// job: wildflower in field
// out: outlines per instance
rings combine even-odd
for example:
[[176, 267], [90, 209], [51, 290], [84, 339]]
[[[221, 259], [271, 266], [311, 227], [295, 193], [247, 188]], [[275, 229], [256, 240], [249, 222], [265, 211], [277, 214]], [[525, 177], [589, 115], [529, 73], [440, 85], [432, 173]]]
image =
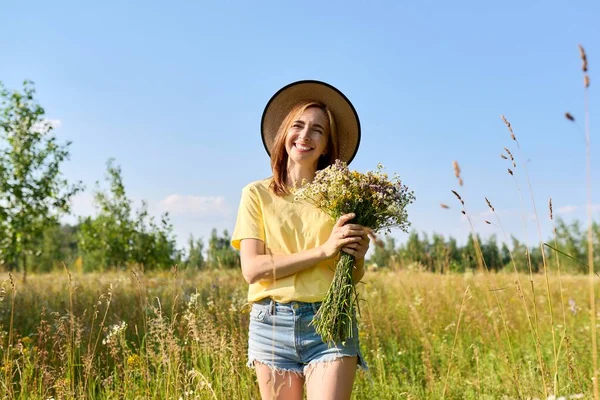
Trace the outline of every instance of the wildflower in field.
[[132, 354], [128, 356], [127, 360], [127, 364], [129, 368], [135, 369], [141, 366], [141, 360], [138, 354]]
[[[364, 173], [349, 170], [346, 163], [336, 160], [335, 164], [316, 172], [312, 182], [294, 190], [294, 199], [299, 200], [306, 200], [322, 210], [335, 221], [345, 214], [353, 213], [357, 216], [351, 221], [376, 231], [384, 230], [390, 232], [391, 228], [398, 228], [406, 232], [409, 226], [406, 206], [414, 201], [414, 195], [400, 180], [397, 174], [391, 179], [384, 173], [382, 164], [377, 164], [377, 170]], [[333, 281], [314, 320], [315, 328], [325, 342], [343, 342], [347, 338], [352, 336], [353, 315], [357, 297], [352, 276], [354, 265], [354, 257], [343, 252], [338, 262]]]
[[577, 313], [581, 308], [578, 306], [577, 305], [574, 299], [570, 298], [568, 302], [569, 304], [569, 309], [572, 313], [573, 315], [577, 314]]
[[112, 326], [106, 336], [102, 341], [103, 345], [108, 345], [112, 343], [120, 337], [125, 331], [127, 327], [127, 323], [123, 320], [120, 324], [116, 324]]

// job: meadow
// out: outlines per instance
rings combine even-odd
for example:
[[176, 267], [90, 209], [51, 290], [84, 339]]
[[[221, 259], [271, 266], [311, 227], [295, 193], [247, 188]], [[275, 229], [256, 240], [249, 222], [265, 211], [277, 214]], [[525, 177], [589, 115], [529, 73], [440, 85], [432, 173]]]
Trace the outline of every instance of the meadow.
[[[260, 399], [253, 371], [246, 366], [248, 307], [245, 298], [247, 286], [239, 271], [176, 271], [147, 274], [134, 270], [106, 273], [72, 274], [68, 271], [28, 276], [27, 283], [22, 283], [18, 276], [3, 275], [0, 305], [0, 329], [2, 366], [0, 392], [2, 398], [35, 399], [123, 398], [180, 399]], [[361, 294], [360, 336], [362, 352], [369, 366], [369, 371], [359, 373], [355, 382], [354, 398], [359, 399], [545, 399], [553, 393], [566, 398], [590, 398], [592, 373], [589, 301], [587, 287], [588, 277], [573, 275], [557, 277], [550, 272], [547, 283], [543, 276], [508, 273], [473, 273], [440, 275], [416, 271], [380, 269], [369, 271], [359, 286]]]
[[[250, 305], [246, 301], [247, 284], [238, 269], [223, 269], [237, 265], [239, 259], [226, 238], [211, 237], [208, 250], [209, 263], [202, 262], [203, 242], [192, 239], [187, 262], [176, 264], [170, 224], [166, 218], [158, 225], [143, 207], [131, 221], [131, 203], [125, 195], [119, 168], [107, 163], [113, 195], [95, 194], [104, 214], [83, 220], [76, 229], [50, 225], [54, 230], [44, 232], [29, 221], [43, 219], [48, 207], [35, 211], [28, 206], [45, 202], [20, 196], [18, 206], [1, 211], [0, 242], [4, 247], [3, 270], [20, 271], [14, 275], [3, 271], [0, 277], [0, 397], [10, 399], [260, 399], [254, 373], [246, 364]], [[417, 268], [393, 263], [380, 268], [370, 268], [358, 288], [361, 297], [359, 322], [361, 349], [370, 370], [358, 373], [353, 393], [355, 399], [598, 399], [596, 326], [599, 294], [594, 262], [598, 263], [598, 225], [592, 225], [591, 171], [587, 58], [580, 46], [584, 80], [587, 200], [589, 230], [581, 242], [587, 246], [576, 255], [563, 245], [561, 258], [575, 263], [584, 275], [560, 273], [557, 252], [540, 251], [538, 257], [527, 249], [515, 246], [499, 272], [495, 272], [488, 249], [479, 243], [475, 229], [466, 256], [451, 263], [449, 246], [438, 240], [438, 258], [425, 251], [431, 272], [412, 254], [405, 255]], [[30, 129], [3, 129], [22, 133], [27, 140], [12, 140], [14, 155], [22, 154], [21, 142], [35, 144], [39, 137], [31, 124], [44, 114], [40, 107], [24, 108], [21, 94], [15, 93], [5, 113], [16, 128], [26, 121]], [[16, 166], [5, 160], [0, 171], [17, 171], [19, 175], [38, 176], [19, 172], [31, 162], [15, 156]], [[37, 186], [28, 181], [10, 178], [24, 186], [5, 191], [11, 200]], [[45, 274], [65, 259], [62, 249], [72, 249], [72, 260], [85, 260]], [[504, 148], [509, 175], [521, 174], [510, 150]], [[522, 152], [509, 121], [502, 116], [514, 145]], [[453, 191], [468, 222], [474, 227], [460, 194]], [[533, 194], [525, 162], [519, 160], [533, 201]], [[49, 268], [42, 268], [32, 254], [46, 257]], [[463, 183], [457, 162], [453, 165], [460, 187]], [[32, 100], [34, 91], [25, 86], [26, 99]], [[584, 133], [570, 113], [564, 116]], [[129, 265], [153, 266], [147, 272]], [[172, 264], [182, 265], [182, 269], [163, 270]], [[23, 240], [28, 235], [44, 241]], [[48, 151], [57, 151], [50, 140]], [[535, 270], [531, 259], [539, 257]], [[68, 197], [55, 202], [67, 204]], [[498, 217], [488, 200], [489, 209]]]

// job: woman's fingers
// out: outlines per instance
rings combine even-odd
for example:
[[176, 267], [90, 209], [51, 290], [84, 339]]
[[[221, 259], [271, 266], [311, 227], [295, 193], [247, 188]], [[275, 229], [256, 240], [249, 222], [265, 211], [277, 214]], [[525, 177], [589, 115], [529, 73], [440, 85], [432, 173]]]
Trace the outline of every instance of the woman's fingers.
[[358, 254], [356, 250], [349, 247], [345, 247], [341, 249], [343, 252], [353, 256], [356, 256]]
[[335, 225], [335, 227], [340, 227], [344, 226], [345, 223], [355, 217], [355, 215], [354, 213], [350, 213], [342, 216], [338, 219]]
[[342, 227], [344, 228], [339, 228], [337, 231], [341, 238], [342, 237], [359, 236], [363, 237], [367, 235], [369, 233], [363, 228], [352, 228]]

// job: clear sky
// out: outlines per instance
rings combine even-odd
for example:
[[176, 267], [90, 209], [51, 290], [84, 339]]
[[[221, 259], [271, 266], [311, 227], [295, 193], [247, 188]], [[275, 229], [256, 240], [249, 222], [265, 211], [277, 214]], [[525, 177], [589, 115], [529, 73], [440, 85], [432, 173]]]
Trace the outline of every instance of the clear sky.
[[[534, 244], [538, 237], [523, 167], [526, 162], [545, 239], [550, 235], [547, 201], [552, 196], [556, 213], [566, 220], [585, 219], [585, 144], [580, 130], [563, 116], [569, 110], [584, 127], [582, 71], [577, 45], [583, 43], [588, 53], [591, 83], [590, 94], [595, 217], [600, 218], [600, 175], [597, 127], [600, 119], [596, 90], [600, 68], [600, 1], [373, 1], [294, 2], [290, 1], [114, 1], [35, 1], [5, 2], [0, 6], [0, 80], [10, 89], [20, 88], [24, 78], [33, 80], [49, 119], [57, 121], [59, 139], [72, 141], [70, 160], [63, 167], [67, 179], [83, 181], [88, 189], [75, 199], [74, 212], [79, 215], [93, 214], [92, 193], [96, 181], [103, 180], [107, 158], [114, 157], [121, 166], [128, 194], [137, 202], [147, 199], [154, 214], [169, 210], [180, 245], [192, 234], [206, 238], [212, 228], [233, 230], [241, 188], [247, 183], [270, 175], [269, 163], [260, 138], [260, 116], [271, 95], [285, 84], [302, 79], [325, 80], [342, 90], [353, 102], [361, 119], [363, 134], [361, 146], [352, 167], [364, 172], [383, 162], [388, 172], [398, 172], [418, 198], [408, 211], [414, 230], [454, 236], [462, 243], [471, 230], [450, 190], [461, 192], [476, 229], [485, 237], [499, 229], [483, 222], [488, 218], [484, 195], [492, 201], [507, 231], [523, 240], [526, 236], [521, 217], [525, 216], [528, 241]], [[499, 157], [506, 145], [517, 156], [517, 180], [523, 199], [521, 204], [516, 182], [507, 172], [508, 163]], [[522, 149], [520, 154], [499, 116], [503, 113], [511, 122]], [[459, 188], [451, 167], [454, 160], [460, 163], [465, 186]], [[407, 235], [395, 230], [393, 234], [401, 242]]]

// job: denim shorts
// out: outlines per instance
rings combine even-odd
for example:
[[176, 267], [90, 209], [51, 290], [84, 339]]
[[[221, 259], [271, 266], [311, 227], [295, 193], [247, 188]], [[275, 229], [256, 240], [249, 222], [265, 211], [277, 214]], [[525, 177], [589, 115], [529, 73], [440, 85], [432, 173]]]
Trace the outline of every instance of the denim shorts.
[[255, 360], [277, 371], [291, 371], [305, 375], [307, 367], [313, 363], [331, 361], [347, 356], [357, 356], [358, 366], [364, 369], [368, 369], [360, 351], [358, 329], [354, 323], [352, 338], [348, 338], [344, 343], [335, 343], [330, 346], [322, 340], [321, 336], [316, 333], [313, 325], [309, 325], [319, 308], [321, 303], [310, 303], [300, 302], [280, 303], [267, 298], [253, 303], [250, 315], [248, 357], [248, 366], [253, 368]]

